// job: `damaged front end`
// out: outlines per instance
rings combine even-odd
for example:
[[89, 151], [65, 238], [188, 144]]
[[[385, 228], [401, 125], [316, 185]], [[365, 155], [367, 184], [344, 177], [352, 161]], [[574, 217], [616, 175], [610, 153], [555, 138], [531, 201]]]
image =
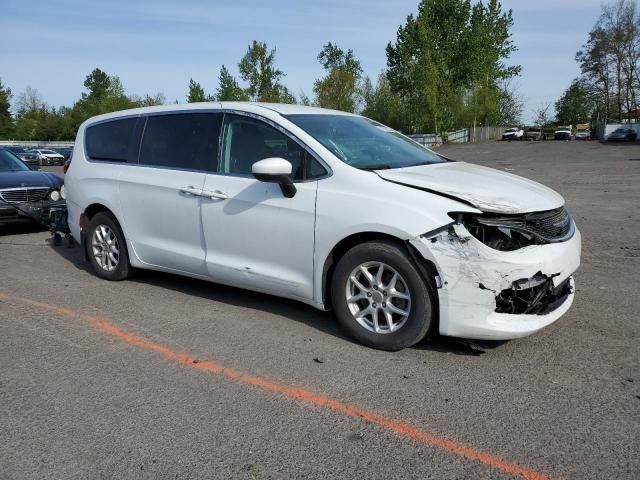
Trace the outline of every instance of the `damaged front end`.
[[551, 278], [539, 272], [529, 279], [521, 279], [513, 282], [511, 287], [503, 290], [495, 297], [496, 303], [495, 312], [499, 313], [544, 315], [552, 312], [564, 302], [573, 291], [569, 279], [566, 280], [556, 287]]
[[504, 251], [512, 251], [532, 245], [541, 245], [566, 241], [574, 235], [575, 225], [566, 208], [562, 207], [554, 210], [517, 215], [511, 215], [483, 214], [479, 215], [469, 214], [453, 214], [454, 219], [459, 223], [465, 225], [469, 233], [486, 245], [494, 249]]
[[457, 213], [450, 214], [455, 222], [441, 229], [410, 240], [411, 244], [436, 265], [439, 277], [440, 334], [469, 338], [500, 340], [525, 336], [540, 329], [556, 320], [566, 312], [573, 301], [574, 291], [572, 274], [577, 270], [580, 262], [581, 238], [573, 220], [564, 207], [549, 211], [513, 215]]
[[0, 189], [0, 225], [26, 223], [37, 223], [49, 228], [49, 218], [51, 210], [57, 208], [64, 207], [66, 203], [60, 196], [59, 190], [45, 186], [40, 187], [27, 187]]

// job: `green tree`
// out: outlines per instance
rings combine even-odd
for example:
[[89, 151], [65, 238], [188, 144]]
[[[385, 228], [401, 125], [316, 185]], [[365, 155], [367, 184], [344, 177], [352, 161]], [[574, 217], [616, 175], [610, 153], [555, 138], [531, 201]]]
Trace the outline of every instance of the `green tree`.
[[134, 101], [138, 106], [142, 107], [151, 106], [162, 105], [166, 104], [166, 97], [161, 93], [159, 92], [154, 95], [145, 94], [143, 98], [134, 99]]
[[216, 91], [215, 98], [218, 101], [249, 101], [249, 94], [243, 89], [239, 85], [234, 77], [223, 64], [218, 79], [218, 86]]
[[591, 119], [591, 115], [593, 108], [592, 96], [588, 88], [579, 79], [575, 79], [571, 84], [564, 92], [560, 98], [555, 102], [556, 118], [560, 124], [569, 125], [575, 125], [579, 123], [589, 123]]
[[404, 104], [411, 131], [433, 131], [437, 133], [451, 128], [463, 126], [471, 119], [480, 119], [481, 123], [497, 121], [500, 95], [499, 80], [519, 74], [520, 66], [508, 66], [504, 63], [515, 49], [510, 36], [510, 30], [513, 23], [511, 11], [503, 13], [499, 1], [490, 0], [486, 6], [480, 1], [471, 6], [471, 0], [422, 0], [419, 5], [417, 16], [409, 15], [405, 24], [398, 29], [396, 41], [387, 46], [388, 77], [392, 90], [400, 96]]
[[12, 94], [11, 89], [3, 85], [0, 78], [0, 139], [9, 139], [13, 133], [13, 119], [10, 111]]
[[279, 85], [278, 101], [279, 103], [290, 104], [296, 104], [297, 100], [295, 96], [292, 92], [290, 92], [286, 86], [282, 85], [280, 87]]
[[13, 137], [22, 140], [73, 140], [76, 135], [79, 125], [91, 116], [129, 108], [165, 104], [166, 100], [163, 94], [159, 93], [152, 95], [146, 94], [141, 97], [127, 95], [119, 76], [110, 76], [105, 72], [99, 69], [94, 69], [86, 78], [84, 84], [86, 89], [72, 107], [51, 108], [47, 105], [39, 92], [29, 86], [16, 99], [17, 112], [15, 117]]
[[588, 40], [576, 54], [576, 60], [580, 66], [584, 83], [588, 85], [595, 101], [594, 109], [598, 116], [606, 120], [624, 120], [625, 113], [637, 108], [640, 92], [640, 10], [635, 0], [617, 0], [608, 4], [602, 4], [602, 14], [589, 34]]
[[516, 49], [510, 35], [510, 30], [513, 25], [512, 10], [502, 13], [500, 3], [496, 0], [490, 0], [486, 5], [480, 2], [473, 5], [469, 25], [468, 37], [466, 42], [469, 56], [469, 72], [471, 84], [470, 106], [474, 122], [478, 122], [484, 125], [499, 124], [502, 120], [501, 108], [512, 100], [509, 91], [501, 87], [500, 83], [520, 74], [521, 66], [507, 66], [504, 62]]
[[363, 103], [363, 107], [362, 114], [367, 117], [400, 131], [406, 131], [410, 130], [410, 126], [405, 117], [402, 100], [391, 88], [386, 72], [382, 72], [378, 77], [375, 87], [368, 76], [362, 82], [361, 92]]
[[97, 113], [106, 113], [133, 108], [140, 106], [136, 99], [126, 95], [124, 87], [119, 77], [117, 76], [109, 76], [109, 84], [105, 95], [97, 105]]
[[327, 73], [325, 77], [315, 81], [313, 89], [316, 96], [316, 104], [324, 108], [331, 108], [344, 111], [354, 112], [358, 104], [359, 95], [358, 82], [362, 73], [360, 62], [355, 58], [351, 49], [345, 52], [336, 45], [330, 42], [324, 46], [317, 58]]
[[[281, 96], [286, 90], [280, 82], [285, 75], [284, 72], [275, 67], [275, 49], [269, 50], [266, 43], [254, 40], [241, 60], [239, 64], [240, 77], [249, 84], [247, 92], [251, 100], [265, 102], [281, 102]], [[287, 91], [284, 100], [290, 100], [290, 95]]]
[[23, 140], [32, 140], [37, 139], [43, 134], [43, 130], [46, 128], [45, 124], [53, 119], [46, 104], [37, 89], [27, 86], [24, 91], [19, 94], [16, 100], [17, 110], [15, 121], [15, 138]]
[[312, 106], [312, 102], [308, 95], [303, 91], [301, 91], [299, 97], [299, 101], [297, 102], [301, 105], [306, 106]]
[[206, 96], [204, 90], [201, 85], [197, 82], [190, 78], [188, 90], [187, 101], [189, 103], [204, 102], [208, 100]]
[[88, 100], [97, 103], [103, 100], [107, 95], [111, 86], [112, 79], [103, 71], [98, 68], [96, 68], [87, 76], [84, 82], [84, 86], [88, 90], [88, 94], [84, 94]]

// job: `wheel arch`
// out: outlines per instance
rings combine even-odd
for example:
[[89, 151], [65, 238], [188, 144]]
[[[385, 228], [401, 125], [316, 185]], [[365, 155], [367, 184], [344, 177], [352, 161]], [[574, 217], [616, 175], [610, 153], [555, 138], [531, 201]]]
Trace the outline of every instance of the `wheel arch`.
[[95, 203], [91, 204], [84, 209], [84, 213], [88, 221], [89, 220], [98, 213], [102, 212], [106, 212], [110, 213], [117, 218], [111, 209], [101, 203]]
[[357, 245], [372, 241], [387, 241], [395, 244], [402, 249], [418, 268], [424, 280], [431, 292], [434, 305], [434, 324], [431, 331], [438, 331], [439, 323], [439, 301], [436, 286], [435, 278], [437, 275], [437, 269], [434, 263], [429, 260], [424, 258], [409, 241], [400, 238], [391, 234], [377, 231], [364, 231], [349, 235], [336, 243], [327, 256], [324, 261], [322, 273], [322, 284], [321, 288], [322, 296], [321, 301], [325, 308], [331, 308], [331, 280], [335, 267], [344, 254], [350, 249]]
[[84, 219], [81, 223], [81, 247], [83, 252], [83, 256], [86, 262], [88, 259], [88, 255], [86, 247], [86, 230], [89, 223], [96, 214], [105, 212], [110, 214], [114, 218], [124, 237], [125, 241], [125, 247], [129, 252], [128, 237], [123, 226], [123, 223], [115, 212], [105, 202], [95, 201], [89, 204], [82, 212]]

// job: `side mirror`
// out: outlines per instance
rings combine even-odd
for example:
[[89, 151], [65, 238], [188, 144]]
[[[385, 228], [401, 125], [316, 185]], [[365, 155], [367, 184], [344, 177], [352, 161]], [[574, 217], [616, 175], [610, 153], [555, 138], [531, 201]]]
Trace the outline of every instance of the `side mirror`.
[[263, 182], [276, 183], [280, 185], [283, 195], [287, 198], [292, 198], [297, 191], [295, 186], [291, 179], [292, 167], [292, 163], [282, 158], [274, 157], [261, 160], [252, 164], [252, 175], [258, 180]]

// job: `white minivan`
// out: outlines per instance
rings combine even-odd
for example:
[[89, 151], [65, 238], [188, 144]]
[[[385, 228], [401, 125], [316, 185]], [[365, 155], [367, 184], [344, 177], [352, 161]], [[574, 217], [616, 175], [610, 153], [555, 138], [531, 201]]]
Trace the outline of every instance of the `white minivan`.
[[554, 322], [570, 308], [574, 297], [573, 275], [580, 263], [581, 237], [559, 194], [535, 182], [500, 171], [446, 159], [397, 132], [362, 116], [317, 108], [289, 105], [224, 102], [142, 108], [93, 117], [78, 128], [73, 161], [65, 178], [70, 228], [99, 278], [123, 281], [135, 267], [169, 272], [299, 300], [323, 310], [331, 308], [348, 333], [366, 345], [391, 351], [411, 346], [431, 332], [472, 339], [509, 339], [528, 335]]

